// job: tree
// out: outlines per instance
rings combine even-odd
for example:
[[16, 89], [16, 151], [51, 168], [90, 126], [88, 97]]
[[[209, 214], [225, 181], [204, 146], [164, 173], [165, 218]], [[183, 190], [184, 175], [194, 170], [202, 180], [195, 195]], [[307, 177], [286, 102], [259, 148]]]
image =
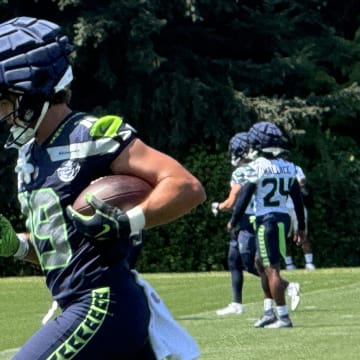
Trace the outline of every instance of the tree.
[[[72, 61], [76, 78], [73, 84], [73, 108], [85, 110], [96, 114], [111, 113], [122, 114], [139, 131], [146, 142], [176, 157], [198, 176], [206, 186], [209, 200], [219, 198], [227, 185], [226, 153], [228, 141], [235, 132], [245, 131], [256, 121], [265, 119], [276, 122], [291, 140], [294, 158], [305, 170], [316, 189], [316, 206], [312, 212], [316, 237], [329, 239], [332, 246], [339, 235], [353, 245], [360, 222], [344, 233], [342, 221], [331, 221], [331, 231], [323, 226], [328, 218], [341, 219], [354, 216], [352, 207], [357, 205], [355, 200], [346, 202], [346, 207], [338, 218], [332, 204], [344, 203], [343, 190], [347, 177], [353, 198], [358, 198], [359, 190], [356, 180], [359, 136], [354, 130], [359, 115], [360, 47], [359, 43], [360, 3], [354, 0], [343, 3], [333, 0], [175, 0], [153, 0], [143, 1], [121, 0], [59, 0], [50, 2], [45, 0], [21, 0], [9, 7], [7, 1], [0, 2], [1, 20], [20, 15], [43, 17], [61, 24], [76, 45]], [[180, 221], [154, 234], [155, 242], [173, 243], [179, 255], [170, 268], [182, 258], [181, 237], [189, 238], [196, 234], [195, 243], [203, 249], [198, 260], [188, 259], [182, 267], [200, 269], [216, 268], [221, 264], [218, 245], [202, 244], [210, 227], [214, 239], [223, 238], [223, 228], [212, 218], [207, 203], [193, 214], [196, 221], [186, 219], [196, 230]], [[0, 180], [0, 189], [7, 201], [0, 203], [0, 210], [9, 216], [14, 216], [21, 223], [14, 193], [16, 187], [3, 176]], [[12, 172], [16, 153], [0, 152], [3, 175]], [[332, 174], [329, 169], [342, 169]], [[358, 261], [355, 256], [348, 264]], [[0, 142], [5, 142], [2, 134]]]

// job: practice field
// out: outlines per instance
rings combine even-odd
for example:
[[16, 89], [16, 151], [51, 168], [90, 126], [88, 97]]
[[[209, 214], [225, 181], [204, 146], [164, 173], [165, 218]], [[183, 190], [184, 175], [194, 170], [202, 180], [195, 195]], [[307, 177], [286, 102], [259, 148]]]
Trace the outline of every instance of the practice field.
[[[341, 269], [318, 269], [314, 271], [297, 270], [292, 272], [282, 271], [283, 277], [301, 283], [301, 302], [297, 310], [290, 314], [295, 328], [289, 329], [257, 329], [252, 326], [254, 322], [262, 313], [262, 296], [258, 278], [245, 273], [244, 294], [244, 302], [246, 310], [244, 314], [218, 317], [214, 311], [227, 305], [231, 301], [230, 276], [227, 272], [179, 274], [144, 274], [143, 277], [151, 283], [161, 296], [175, 317], [196, 339], [201, 349], [201, 360], [262, 360], [266, 359], [285, 360], [360, 360], [360, 268]], [[51, 305], [51, 301], [42, 277], [0, 279], [0, 360], [10, 359], [15, 350], [41, 325], [41, 319]]]

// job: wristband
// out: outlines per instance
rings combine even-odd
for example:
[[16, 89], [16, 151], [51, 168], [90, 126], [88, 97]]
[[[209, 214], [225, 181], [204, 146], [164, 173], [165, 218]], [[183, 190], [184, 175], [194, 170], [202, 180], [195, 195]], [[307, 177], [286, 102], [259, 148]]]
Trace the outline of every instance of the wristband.
[[129, 219], [131, 234], [134, 233], [141, 231], [145, 226], [145, 216], [141, 207], [139, 206], [135, 206], [135, 207], [127, 211], [126, 214]]
[[19, 259], [23, 259], [25, 258], [29, 251], [29, 244], [27, 238], [24, 234], [20, 233], [18, 233], [17, 235], [16, 233], [18, 240], [19, 238], [19, 246], [14, 256], [15, 257]]

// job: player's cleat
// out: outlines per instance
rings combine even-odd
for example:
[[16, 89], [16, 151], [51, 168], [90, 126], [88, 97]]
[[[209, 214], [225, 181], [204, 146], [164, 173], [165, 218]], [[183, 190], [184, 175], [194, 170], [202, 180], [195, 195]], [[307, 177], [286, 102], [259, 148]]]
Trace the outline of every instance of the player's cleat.
[[293, 264], [290, 264], [286, 265], [286, 270], [290, 271], [295, 270], [296, 270], [296, 266]]
[[265, 326], [265, 328], [270, 329], [286, 328], [290, 328], [293, 327], [292, 323], [289, 317], [283, 317], [270, 324]]
[[226, 307], [217, 311], [216, 312], [217, 315], [221, 316], [233, 314], [242, 314], [244, 311], [242, 304], [241, 304], [233, 302]]
[[277, 321], [277, 318], [274, 312], [273, 311], [269, 311], [269, 312], [264, 313], [261, 318], [257, 320], [254, 324], [255, 327], [257, 328], [264, 327]]
[[290, 298], [290, 307], [292, 311], [295, 311], [298, 306], [300, 302], [300, 284], [296, 282], [290, 282], [286, 290], [287, 294]]
[[306, 263], [305, 265], [305, 269], [310, 270], [315, 270], [316, 269], [314, 265], [311, 263]]

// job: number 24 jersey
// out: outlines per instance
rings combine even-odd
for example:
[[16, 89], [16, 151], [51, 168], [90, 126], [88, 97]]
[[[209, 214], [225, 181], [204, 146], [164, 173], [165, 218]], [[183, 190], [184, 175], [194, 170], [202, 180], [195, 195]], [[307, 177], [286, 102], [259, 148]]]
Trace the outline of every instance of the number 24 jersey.
[[256, 184], [256, 190], [254, 194], [255, 207], [257, 216], [261, 216], [273, 212], [288, 213], [288, 209], [286, 205], [292, 185], [296, 181], [296, 167], [293, 163], [280, 158], [272, 159], [267, 159], [261, 156], [246, 166], [246, 181]]

